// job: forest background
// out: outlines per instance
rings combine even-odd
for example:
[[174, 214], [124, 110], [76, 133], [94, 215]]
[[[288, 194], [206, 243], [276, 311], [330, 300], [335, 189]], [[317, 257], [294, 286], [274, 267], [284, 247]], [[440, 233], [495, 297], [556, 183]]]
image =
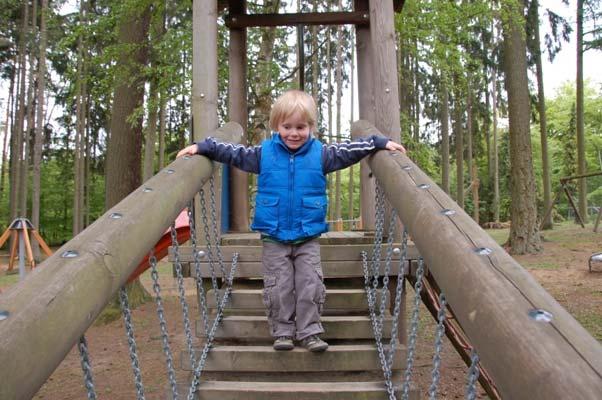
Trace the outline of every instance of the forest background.
[[[192, 2], [144, 0], [19, 1], [4, 0], [0, 12], [0, 143], [3, 147], [0, 180], [0, 232], [17, 216], [28, 216], [51, 245], [66, 242], [126, 194], [117, 182], [126, 181], [130, 191], [174, 159], [176, 151], [191, 141]], [[583, 57], [602, 50], [599, 0], [562, 1], [553, 11], [536, 0], [524, 1], [516, 8], [516, 0], [487, 1], [483, 0], [431, 1], [406, 0], [402, 13], [396, 15], [397, 51], [403, 141], [411, 157], [481, 224], [506, 222], [511, 219], [511, 159], [518, 154], [511, 154], [507, 81], [511, 51], [527, 54], [530, 138], [527, 161], [532, 164], [538, 224], [560, 187], [560, 177], [602, 171], [602, 88], [599, 82], [583, 80]], [[319, 103], [318, 137], [325, 141], [345, 139], [349, 120], [358, 119], [356, 108], [353, 26], [339, 27], [307, 27], [303, 38], [306, 88]], [[298, 86], [298, 43], [295, 28], [249, 28], [248, 33], [248, 109], [247, 143], [256, 145], [265, 135], [271, 101], [286, 89]], [[359, 212], [359, 172], [357, 168], [332, 175], [329, 185], [331, 199], [329, 219], [355, 220]], [[249, 13], [352, 10], [350, 1], [296, 1], [262, 0], [246, 2]], [[556, 55], [570, 41], [575, 43], [576, 76], [565, 76], [566, 82], [552, 94], [544, 92], [544, 59], [557, 63]], [[602, 175], [570, 183], [582, 215], [594, 216], [602, 201]], [[219, 121], [227, 121], [228, 33], [221, 16], [219, 27]], [[524, 47], [516, 49], [504, 46], [506, 26], [520, 26]], [[550, 217], [557, 221], [574, 217], [562, 196]], [[542, 223], [550, 229], [551, 219]]]

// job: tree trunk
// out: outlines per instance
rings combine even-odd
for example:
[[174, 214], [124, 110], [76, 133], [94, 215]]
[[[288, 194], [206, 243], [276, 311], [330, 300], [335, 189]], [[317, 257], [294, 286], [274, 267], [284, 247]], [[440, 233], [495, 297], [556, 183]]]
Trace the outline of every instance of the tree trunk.
[[[331, 50], [332, 52], [331, 43], [331, 28], [330, 26], [326, 28], [327, 30], [327, 48], [326, 52], [327, 62], [327, 102], [328, 124], [328, 142], [333, 143], [333, 127], [332, 108], [332, 73]], [[332, 221], [335, 219], [334, 195], [332, 174], [327, 177], [328, 205], [328, 219]]]
[[[354, 87], [355, 83], [355, 76], [354, 78], [355, 70], [355, 45], [353, 41], [354, 32], [352, 27], [351, 38], [351, 55], [350, 78], [350, 89], [351, 93], [350, 100], [350, 124], [354, 123], [354, 111], [355, 91]], [[353, 197], [354, 191], [354, 169], [352, 164], [349, 168], [348, 198], [348, 219], [353, 221], [354, 217]]]
[[492, 205], [493, 211], [493, 220], [497, 225], [500, 221], [500, 204], [499, 181], [499, 172], [498, 149], [497, 126], [497, 72], [495, 68], [493, 68], [492, 73], [492, 138], [492, 152], [493, 174], [493, 192], [494, 192]]
[[[586, 173], [585, 143], [584, 128], [584, 98], [583, 75], [583, 6], [584, 0], [577, 0], [577, 35], [576, 48], [577, 56], [576, 79], [576, 119], [577, 141], [577, 174], [582, 175]], [[587, 182], [585, 177], [578, 180], [578, 208], [584, 222], [588, 222], [587, 207]]]
[[441, 163], [442, 189], [448, 194], [450, 194], [450, 189], [449, 174], [450, 170], [449, 157], [449, 95], [447, 83], [442, 78], [441, 87], [441, 104], [440, 108], [441, 112], [440, 114], [441, 130]]
[[[315, 101], [318, 102], [319, 88], [319, 81], [320, 83], [319, 74], [320, 74], [319, 67], [319, 59], [318, 36], [318, 31], [317, 26], [313, 25], [311, 27], [311, 46], [313, 57], [312, 55], [311, 66], [312, 73], [311, 75], [312, 79], [311, 84], [311, 94]], [[318, 106], [316, 122], [316, 130], [321, 124], [322, 120], [321, 113]], [[318, 4], [317, 0], [312, 0], [312, 12], [318, 12]]]
[[[83, 155], [85, 128], [85, 98], [85, 76], [84, 71], [85, 57], [84, 42], [81, 34], [78, 38], [77, 54], [78, 53], [76, 76], [76, 125], [74, 153], [74, 181], [73, 204], [72, 232], [74, 236], [83, 230], [84, 196], [83, 190], [84, 168]], [[80, 22], [82, 26], [86, 26], [87, 3], [82, 0], [80, 3]]]
[[539, 31], [538, 0], [533, 0], [534, 16], [533, 26], [534, 32], [534, 45], [533, 54], [535, 58], [538, 93], [538, 107], [542, 163], [543, 191], [543, 211], [546, 216], [542, 223], [542, 229], [552, 229], [553, 225], [552, 217], [552, 213], [546, 213], [551, 206], [551, 179], [548, 153], [547, 132], [547, 123], [545, 105], [544, 85], [542, 61], [540, 37]]
[[159, 144], [158, 169], [160, 170], [164, 168], [165, 164], [165, 152], [166, 114], [166, 104], [165, 100], [166, 94], [161, 92], [160, 97], [159, 120]]
[[[472, 166], [473, 162], [473, 136], [472, 128], [473, 119], [472, 121], [473, 114], [472, 99], [472, 88], [470, 84], [471, 77], [468, 75], [468, 83], [466, 97], [466, 141], [466, 164], [468, 169], [469, 183], [470, 191], [472, 191], [474, 183], [473, 170]], [[474, 213], [473, 218], [474, 220]]]
[[119, 26], [119, 43], [138, 47], [129, 54], [124, 51], [120, 54], [117, 64], [118, 67], [127, 69], [130, 76], [117, 80], [113, 98], [112, 116], [110, 129], [111, 135], [107, 148], [106, 177], [106, 209], [110, 208], [124, 198], [141, 184], [142, 117], [138, 117], [135, 122], [129, 123], [128, 119], [135, 109], [142, 106], [144, 97], [144, 83], [140, 76], [140, 70], [146, 63], [146, 49], [142, 46], [145, 42], [149, 21], [149, 11], [145, 10], [141, 13], [135, 11], [129, 15], [123, 16]]
[[[342, 133], [341, 126], [341, 110], [342, 88], [343, 82], [342, 71], [343, 57], [342, 52], [345, 45], [343, 42], [343, 33], [342, 26], [338, 24], [336, 38], [337, 42], [336, 55], [335, 82], [337, 87], [336, 96], [336, 129], [337, 141], [340, 141]], [[341, 209], [342, 204], [341, 193], [341, 171], [339, 170], [335, 172], [335, 220], [338, 221], [342, 219], [342, 213]], [[339, 0], [338, 5], [340, 10], [342, 7], [342, 2]], [[337, 221], [337, 227], [342, 230], [342, 228], [339, 224]]]
[[[144, 83], [141, 70], [145, 67], [147, 60], [146, 40], [149, 27], [150, 15], [150, 9], [132, 10], [121, 16], [118, 22], [118, 42], [134, 49], [129, 51], [122, 50], [117, 61], [117, 69], [128, 72], [115, 81], [110, 130], [111, 134], [107, 149], [105, 203], [106, 210], [111, 208], [138, 187], [141, 183], [142, 117], [137, 117], [133, 124], [127, 121], [135, 110], [143, 105], [144, 97]], [[134, 307], [146, 301], [149, 297], [138, 279], [127, 287], [131, 306]], [[119, 316], [114, 310], [119, 308], [119, 302], [116, 297], [102, 314], [110, 319], [110, 315]]]
[[[503, 24], [504, 42], [504, 68], [506, 76], [505, 83], [508, 96], [511, 177], [510, 181], [511, 203], [511, 225], [509, 242], [511, 254], [538, 253], [541, 249], [540, 237], [537, 222], [536, 191], [532, 160], [532, 153], [530, 137], [530, 102], [528, 90], [527, 62], [526, 57], [526, 43], [524, 37], [524, 22], [511, 17]], [[512, 2], [513, 10], [509, 14], [513, 16], [519, 15], [524, 16], [523, 6]]]
[[16, 115], [16, 119], [13, 130], [11, 149], [11, 171], [13, 171], [11, 178], [10, 207], [10, 219], [11, 221], [18, 216], [24, 216], [25, 211], [21, 207], [20, 194], [20, 184], [22, 180], [21, 176], [26, 172], [23, 169], [24, 124], [25, 112], [26, 80], [26, 61], [25, 57], [26, 49], [26, 40], [28, 29], [29, 9], [28, 2], [23, 2], [23, 20], [21, 34], [19, 41], [18, 51], [19, 57], [18, 67], [19, 75], [19, 82], [17, 91], [18, 95], [18, 102]]
[[35, 78], [34, 74], [36, 57], [35, 56], [36, 51], [35, 47], [37, 19], [37, 9], [38, 1], [33, 1], [32, 6], [31, 25], [29, 30], [30, 42], [28, 45], [29, 51], [29, 73], [27, 99], [27, 128], [24, 132], [24, 153], [20, 187], [21, 193], [21, 208], [23, 217], [27, 216], [27, 201], [29, 189], [29, 165], [31, 150], [32, 137], [35, 133], [35, 120], [36, 86]]
[[157, 107], [158, 100], [157, 83], [155, 79], [153, 79], [150, 84], [148, 107], [148, 121], [145, 140], [144, 153], [143, 182], [144, 182], [151, 178], [154, 174], [154, 159], [157, 128], [158, 106]]
[[[248, 138], [249, 145], [260, 143], [263, 138], [269, 137], [270, 132], [269, 123], [269, 115], [273, 98], [271, 82], [271, 65], [273, 58], [273, 51], [276, 35], [275, 28], [270, 27], [262, 29], [259, 53], [257, 60], [258, 77], [254, 91], [257, 95], [255, 120], [251, 130], [253, 137]], [[280, 0], [266, 0], [264, 4], [264, 13], [277, 13], [280, 6]]]
[[464, 151], [462, 119], [463, 119], [463, 110], [461, 98], [461, 91], [458, 86], [457, 79], [455, 79], [454, 121], [454, 132], [456, 156], [456, 201], [461, 208], [464, 209], [464, 172], [463, 168], [464, 160]]
[[[40, 197], [41, 187], [40, 183], [41, 177], [41, 163], [44, 132], [43, 133], [45, 114], [44, 110], [45, 100], [45, 89], [46, 83], [45, 79], [46, 69], [46, 50], [47, 42], [46, 21], [48, 6], [48, 0], [42, 0], [40, 14], [40, 32], [39, 55], [37, 77], [38, 83], [37, 120], [34, 145], [33, 168], [32, 197], [32, 223], [36, 229], [40, 229]], [[40, 258], [39, 246], [36, 240], [33, 243], [33, 252], [37, 263]]]
[[8, 146], [11, 141], [11, 135], [9, 135], [10, 127], [12, 125], [11, 116], [11, 112], [15, 108], [11, 106], [14, 104], [15, 70], [12, 68], [10, 74], [10, 82], [6, 105], [6, 112], [4, 128], [4, 137], [2, 153], [2, 162], [0, 170], [0, 198], [4, 192], [6, 184], [7, 165], [8, 157]]

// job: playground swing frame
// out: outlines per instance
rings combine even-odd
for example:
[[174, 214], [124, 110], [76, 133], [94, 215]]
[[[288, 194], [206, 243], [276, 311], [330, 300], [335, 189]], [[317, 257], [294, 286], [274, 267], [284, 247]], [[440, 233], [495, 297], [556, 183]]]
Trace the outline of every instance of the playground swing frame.
[[[563, 191], [566, 194], [569, 204], [575, 213], [579, 222], [581, 227], [585, 229], [585, 225], [582, 217], [577, 208], [574, 200], [567, 186], [567, 183], [574, 180], [587, 178], [589, 177], [598, 176], [602, 175], [602, 171], [578, 175], [577, 175], [560, 178], [561, 188], [556, 192], [555, 196], [550, 205], [546, 211], [541, 221], [539, 229], [542, 230], [546, 219], [551, 212], [560, 196]], [[601, 220], [602, 210], [598, 210], [598, 214], [596, 221], [594, 225], [593, 232], [597, 232], [600, 221]]]

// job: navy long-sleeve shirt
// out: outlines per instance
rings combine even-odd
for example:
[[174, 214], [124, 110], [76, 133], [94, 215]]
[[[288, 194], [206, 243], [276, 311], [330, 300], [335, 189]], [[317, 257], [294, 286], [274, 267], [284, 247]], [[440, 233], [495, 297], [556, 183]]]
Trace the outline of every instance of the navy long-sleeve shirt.
[[[381, 136], [374, 135], [366, 138], [359, 138], [353, 141], [346, 140], [340, 143], [322, 144], [322, 169], [324, 174], [343, 169], [358, 162], [365, 157], [377, 150], [384, 149], [389, 139]], [[208, 157], [213, 160], [233, 166], [246, 172], [260, 174], [261, 145], [249, 147], [225, 142], [221, 142], [212, 137], [209, 137], [204, 140], [196, 143], [198, 148], [197, 153]]]

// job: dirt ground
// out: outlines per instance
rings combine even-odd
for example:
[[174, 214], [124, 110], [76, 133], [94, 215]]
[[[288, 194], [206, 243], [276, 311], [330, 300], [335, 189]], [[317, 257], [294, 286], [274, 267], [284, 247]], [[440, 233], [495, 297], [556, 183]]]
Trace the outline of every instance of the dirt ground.
[[[602, 342], [602, 272], [588, 273], [587, 260], [592, 253], [602, 251], [602, 233], [593, 233], [590, 226], [585, 230], [577, 226], [566, 224], [544, 233], [544, 251], [537, 255], [519, 256], [515, 258], [594, 336]], [[90, 351], [96, 390], [99, 399], [132, 399], [136, 396], [122, 319], [103, 326], [92, 326], [86, 334]], [[165, 399], [168, 385], [158, 320], [154, 302], [150, 302], [133, 311], [134, 326], [146, 399]], [[82, 399], [86, 397], [77, 349], [73, 349], [34, 398], [39, 399]], [[177, 296], [177, 289], [170, 273], [170, 266], [163, 261], [161, 271], [162, 291], [170, 336], [170, 345], [175, 361], [178, 380], [185, 380], [188, 374], [179, 368], [180, 352], [185, 345], [181, 308]], [[431, 379], [434, 331], [435, 323], [423, 306], [413, 377], [415, 385], [426, 399]], [[464, 397], [467, 368], [446, 338], [442, 355], [441, 378], [439, 388], [439, 399], [459, 399]], [[17, 279], [6, 276], [0, 270], [0, 292], [15, 283]], [[196, 314], [196, 304], [193, 287], [189, 286], [187, 290], [191, 316]], [[500, 244], [507, 236], [507, 230], [489, 231]], [[0, 268], [6, 269], [6, 251], [0, 254]], [[148, 273], [143, 276], [143, 283], [151, 292], [150, 279]], [[481, 388], [479, 398], [487, 398]]]

